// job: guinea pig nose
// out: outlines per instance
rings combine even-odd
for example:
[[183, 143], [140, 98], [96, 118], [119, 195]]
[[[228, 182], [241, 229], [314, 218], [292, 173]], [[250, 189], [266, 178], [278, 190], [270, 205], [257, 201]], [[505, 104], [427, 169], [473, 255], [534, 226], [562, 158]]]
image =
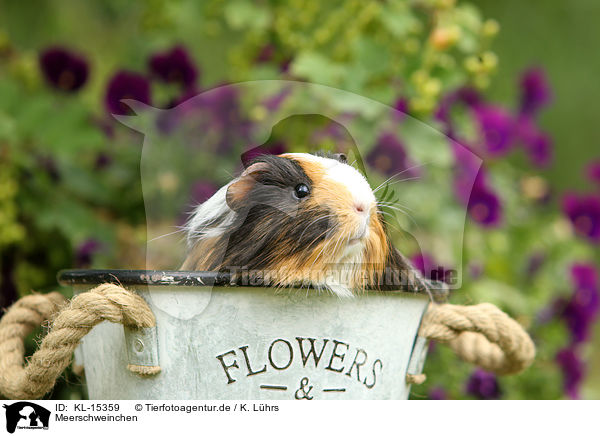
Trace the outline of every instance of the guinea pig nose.
[[367, 207], [362, 203], [356, 203], [355, 202], [354, 207], [356, 211], [356, 212], [360, 213], [364, 213], [367, 209]]

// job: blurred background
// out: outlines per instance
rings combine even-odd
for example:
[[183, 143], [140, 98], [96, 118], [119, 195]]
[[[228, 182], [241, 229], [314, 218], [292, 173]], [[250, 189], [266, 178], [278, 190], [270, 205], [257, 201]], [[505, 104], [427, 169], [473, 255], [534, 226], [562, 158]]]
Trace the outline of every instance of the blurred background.
[[[473, 151], [485, 161], [481, 170], [456, 150], [448, 165], [454, 181], [447, 211], [467, 211], [463, 258], [450, 260], [464, 269], [463, 288], [453, 294], [452, 302], [463, 304], [487, 301], [498, 305], [529, 329], [539, 350], [535, 365], [521, 375], [500, 378], [459, 362], [448, 349], [432, 344], [426, 367], [427, 383], [413, 388], [412, 398], [453, 399], [517, 399], [600, 398], [600, 363], [598, 315], [600, 296], [600, 134], [592, 119], [600, 110], [593, 80], [600, 75], [600, 60], [595, 56], [600, 5], [592, 0], [560, 1], [423, 0], [319, 2], [315, 0], [216, 1], [150, 0], [128, 4], [114, 0], [82, 3], [74, 0], [26, 2], [0, 0], [0, 307], [6, 307], [28, 292], [69, 291], [56, 285], [56, 271], [65, 268], [144, 268], [147, 226], [140, 176], [142, 135], [118, 123], [111, 114], [131, 114], [120, 101], [127, 97], [162, 109], [173, 108], [199, 93], [227, 83], [261, 79], [301, 80], [341, 88], [385, 104], [422, 121]], [[384, 176], [407, 170], [413, 143], [428, 140], [392, 129], [375, 137], [366, 160]], [[316, 118], [307, 124], [293, 123], [269, 144], [271, 153], [297, 149], [307, 127], [325, 131], [316, 144], [335, 149], [339, 136]], [[239, 117], [244, 102], [229, 93], [220, 93], [211, 103], [214, 125], [227, 126]], [[50, 396], [58, 399], [86, 397], [79, 378], [68, 372]], [[195, 204], [206, 200], [223, 181], [208, 177], [194, 185], [188, 194]], [[435, 259], [431, 253], [419, 253], [412, 260], [427, 275], [448, 259]], [[284, 94], [244, 120], [251, 124], [269, 111], [279, 111]], [[427, 226], [442, 230], [448, 218], [440, 215]], [[241, 143], [245, 137], [238, 134], [220, 147]], [[467, 193], [463, 181], [475, 177]]]

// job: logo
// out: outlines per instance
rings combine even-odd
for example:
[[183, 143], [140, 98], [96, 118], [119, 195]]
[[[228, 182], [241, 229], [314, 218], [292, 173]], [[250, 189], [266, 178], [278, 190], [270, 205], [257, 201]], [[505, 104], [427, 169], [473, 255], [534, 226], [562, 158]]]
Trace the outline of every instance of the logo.
[[31, 402], [22, 401], [8, 405], [4, 405], [6, 417], [6, 428], [9, 433], [14, 433], [16, 429], [48, 429], [51, 412], [43, 407]]

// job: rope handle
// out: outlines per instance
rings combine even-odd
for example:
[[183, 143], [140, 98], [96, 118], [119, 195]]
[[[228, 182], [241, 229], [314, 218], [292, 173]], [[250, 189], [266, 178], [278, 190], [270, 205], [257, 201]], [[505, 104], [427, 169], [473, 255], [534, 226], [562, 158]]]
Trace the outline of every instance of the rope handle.
[[[466, 306], [447, 304], [432, 304], [424, 315], [419, 332], [419, 336], [432, 340], [448, 344], [461, 359], [467, 362], [500, 375], [516, 374], [528, 368], [533, 362], [535, 355], [535, 345], [523, 327], [493, 304], [483, 303], [478, 305]], [[422, 384], [425, 380], [425, 374], [408, 374], [406, 378], [407, 383]]]
[[[118, 323], [131, 328], [148, 328], [156, 325], [155, 317], [145, 301], [139, 295], [113, 284], [102, 284], [87, 292], [78, 295], [69, 302], [58, 292], [43, 295], [37, 294], [25, 296], [12, 305], [0, 320], [0, 394], [12, 399], [33, 399], [40, 398], [52, 389], [57, 379], [71, 361], [72, 355], [80, 340], [96, 325], [103, 321]], [[50, 321], [51, 329], [42, 341], [39, 348], [24, 367], [24, 340], [34, 329], [46, 321]], [[129, 365], [128, 370], [143, 376], [153, 375], [160, 372], [160, 367], [140, 367]]]

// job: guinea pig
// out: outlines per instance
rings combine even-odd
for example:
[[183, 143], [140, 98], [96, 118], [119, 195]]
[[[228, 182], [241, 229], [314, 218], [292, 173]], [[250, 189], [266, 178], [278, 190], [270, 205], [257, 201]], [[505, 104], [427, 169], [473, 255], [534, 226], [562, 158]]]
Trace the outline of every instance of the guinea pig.
[[194, 210], [186, 226], [188, 246], [188, 254], [182, 270], [221, 271], [239, 275], [241, 271], [264, 271], [265, 282], [277, 286], [296, 286], [308, 284], [316, 288], [329, 290], [339, 296], [348, 296], [367, 289], [402, 289], [416, 291], [428, 291], [428, 284], [397, 249], [392, 246], [377, 200], [365, 177], [348, 162], [344, 154], [317, 155], [301, 153], [288, 153], [279, 155], [262, 155], [251, 161], [242, 174], [223, 187]]

